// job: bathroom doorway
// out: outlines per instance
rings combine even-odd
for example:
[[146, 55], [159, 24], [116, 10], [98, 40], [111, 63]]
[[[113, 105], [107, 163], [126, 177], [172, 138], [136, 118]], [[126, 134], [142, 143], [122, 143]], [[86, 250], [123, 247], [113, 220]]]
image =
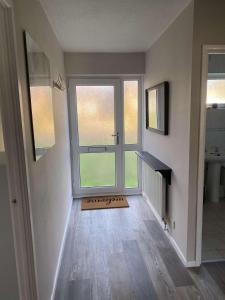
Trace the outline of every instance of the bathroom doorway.
[[225, 261], [225, 48], [211, 49], [208, 46], [203, 56], [203, 61], [202, 102], [201, 122], [202, 132], [202, 136], [200, 142], [200, 146], [203, 153], [200, 164], [202, 164], [202, 189], [202, 226], [201, 249], [201, 262]]

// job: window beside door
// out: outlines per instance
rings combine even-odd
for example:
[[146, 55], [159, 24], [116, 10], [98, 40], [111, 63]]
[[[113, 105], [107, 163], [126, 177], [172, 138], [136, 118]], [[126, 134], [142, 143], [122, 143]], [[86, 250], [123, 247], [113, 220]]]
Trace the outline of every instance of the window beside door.
[[125, 159], [124, 160], [125, 164], [124, 181], [125, 188], [138, 188], [138, 166], [137, 157], [134, 150], [137, 150], [138, 144], [138, 113], [138, 106], [139, 88], [138, 84], [139, 84], [138, 80], [129, 80], [127, 81], [123, 81], [124, 109], [124, 144], [126, 149], [131, 151], [124, 151], [124, 155]]

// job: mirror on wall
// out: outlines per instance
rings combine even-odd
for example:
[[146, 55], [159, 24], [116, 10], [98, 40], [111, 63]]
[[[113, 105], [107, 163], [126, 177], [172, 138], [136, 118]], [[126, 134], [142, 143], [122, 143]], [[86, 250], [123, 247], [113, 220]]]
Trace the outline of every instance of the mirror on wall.
[[146, 89], [146, 128], [150, 130], [164, 135], [168, 135], [168, 112], [169, 106], [168, 108], [169, 102], [169, 84], [168, 82], [164, 82], [148, 89]]
[[52, 86], [50, 70], [50, 66], [49, 59], [37, 44], [27, 32], [24, 32], [24, 40], [27, 74], [28, 92], [29, 98], [30, 116], [32, 135], [33, 148], [34, 158], [36, 161], [42, 157], [55, 143], [55, 132], [53, 112], [52, 93]]

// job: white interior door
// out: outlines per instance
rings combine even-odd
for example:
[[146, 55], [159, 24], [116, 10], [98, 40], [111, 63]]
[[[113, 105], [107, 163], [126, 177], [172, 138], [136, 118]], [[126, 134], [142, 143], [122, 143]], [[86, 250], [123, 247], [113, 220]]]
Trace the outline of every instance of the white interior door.
[[[127, 90], [130, 94], [132, 90], [127, 89], [124, 82], [119, 79], [83, 79], [77, 80], [71, 79], [69, 84], [70, 102], [71, 138], [72, 147], [73, 171], [73, 184], [74, 196], [89, 195], [125, 194], [125, 190], [135, 191], [139, 190], [137, 158], [133, 151], [139, 146], [138, 133], [138, 104], [134, 105], [136, 109], [136, 128], [136, 135], [132, 136], [132, 122], [127, 125], [128, 130], [125, 130], [125, 124], [130, 122], [124, 116], [124, 112], [128, 110], [132, 111], [132, 105], [126, 105], [125, 96]], [[126, 179], [130, 176], [125, 173], [134, 174], [136, 169], [136, 184], [126, 186]], [[137, 83], [137, 103], [138, 101], [138, 80]], [[134, 144], [125, 144], [125, 140]], [[126, 169], [126, 162], [128, 162], [128, 166]], [[130, 129], [131, 132], [127, 133]], [[132, 182], [132, 180], [127, 181]]]

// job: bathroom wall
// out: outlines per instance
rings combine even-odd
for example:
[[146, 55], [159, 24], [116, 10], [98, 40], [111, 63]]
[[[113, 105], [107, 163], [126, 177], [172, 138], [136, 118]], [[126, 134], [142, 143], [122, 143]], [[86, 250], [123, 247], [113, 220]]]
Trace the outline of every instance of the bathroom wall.
[[216, 147], [225, 152], [225, 109], [207, 108], [206, 125], [206, 150], [212, 150]]
[[[146, 55], [146, 66], [145, 89], [163, 81], [169, 81], [170, 87], [169, 120], [169, 136], [164, 136], [144, 129], [144, 134], [143, 148], [152, 154], [172, 168], [172, 184], [169, 189], [169, 205], [170, 233], [175, 241], [184, 260], [187, 258], [188, 206], [188, 200], [189, 152], [190, 107], [191, 97], [191, 74], [192, 52], [193, 22], [193, 3], [191, 3], [178, 17], [175, 21], [149, 50]], [[144, 182], [148, 182], [148, 179], [144, 178]], [[148, 188], [144, 186], [144, 193]], [[144, 122], [142, 127], [145, 128]]]
[[[225, 107], [221, 107], [217, 108], [208, 107], [206, 115], [206, 150], [212, 150], [216, 147], [225, 152]], [[209, 98], [215, 99], [215, 104], [217, 99], [225, 101], [224, 97], [225, 95], [225, 54], [213, 54], [213, 53], [208, 55], [208, 77], [210, 83], [208, 83], [208, 92], [207, 94]], [[223, 84], [216, 88], [213, 82]]]
[[209, 54], [209, 58], [208, 73], [212, 75], [219, 74], [223, 74], [224, 77], [225, 71], [225, 54]]
[[32, 37], [49, 58], [52, 78], [57, 79], [58, 71], [64, 78], [64, 59], [62, 50], [59, 44], [44, 12], [39, 1], [35, 0], [15, 0], [15, 22], [17, 42], [19, 80], [23, 117], [24, 133], [30, 186], [31, 206], [34, 238], [35, 254], [37, 269], [37, 277], [39, 294], [40, 300], [50, 300], [54, 282], [65, 228], [72, 201], [71, 181], [70, 150], [68, 124], [67, 98], [66, 91], [61, 91], [57, 89], [53, 89], [53, 105], [55, 128], [55, 145], [40, 159], [36, 163], [33, 159], [33, 154], [30, 123], [25, 66], [23, 38], [23, 30], [28, 31]]

